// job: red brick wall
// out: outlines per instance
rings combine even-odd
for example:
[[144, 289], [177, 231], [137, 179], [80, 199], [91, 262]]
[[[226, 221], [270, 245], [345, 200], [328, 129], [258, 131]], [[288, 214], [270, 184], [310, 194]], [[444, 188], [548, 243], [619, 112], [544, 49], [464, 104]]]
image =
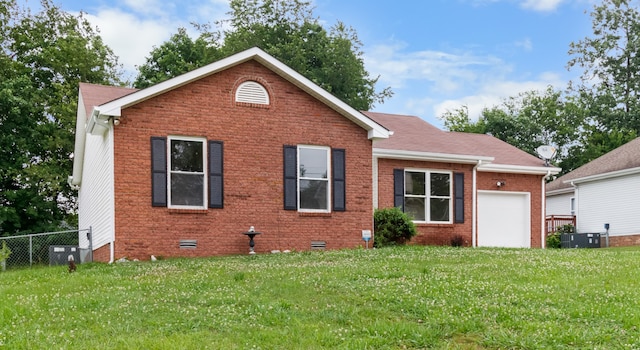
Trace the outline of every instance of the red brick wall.
[[[473, 242], [472, 212], [473, 188], [473, 165], [464, 164], [378, 159], [378, 208], [393, 207], [393, 169], [413, 168], [433, 170], [443, 170], [464, 173], [464, 212], [465, 222], [458, 224], [417, 224], [418, 235], [411, 241], [418, 244], [433, 245], [450, 245], [452, 238], [458, 235], [462, 236], [466, 246], [471, 246]], [[504, 181], [508, 184], [500, 190], [508, 191], [531, 192], [531, 247], [540, 247], [542, 214], [541, 209], [541, 185], [542, 175], [530, 175], [499, 173], [477, 172], [477, 190], [497, 190], [496, 181]]]
[[[636, 235], [618, 236], [609, 236], [609, 246], [612, 247], [636, 246], [640, 245], [640, 234]], [[600, 238], [601, 247], [606, 247], [606, 238], [604, 234], [601, 234], [601, 240]]]
[[394, 203], [393, 178], [393, 169], [414, 168], [422, 169], [451, 171], [464, 173], [465, 186], [464, 187], [464, 223], [456, 224], [417, 224], [418, 235], [412, 239], [412, 243], [427, 245], [450, 245], [453, 238], [458, 235], [462, 236], [465, 246], [472, 246], [472, 173], [473, 165], [449, 163], [428, 162], [385, 159], [378, 159], [378, 208], [382, 208], [393, 207]]
[[[371, 142], [367, 138], [367, 132], [255, 61], [249, 61], [148, 100], [123, 110], [119, 125], [115, 127], [114, 138], [115, 172], [115, 226], [116, 234], [115, 257], [149, 259], [150, 255], [163, 256], [201, 256], [249, 253], [248, 239], [243, 233], [251, 226], [263, 233], [255, 238], [255, 252], [268, 252], [272, 250], [308, 250], [312, 240], [326, 241], [327, 248], [355, 247], [362, 244], [361, 229], [372, 229], [372, 175]], [[169, 135], [203, 137], [224, 142], [224, 209], [180, 210], [151, 206], [150, 137]], [[346, 149], [346, 212], [333, 212], [329, 214], [307, 214], [283, 210], [283, 145], [319, 145]], [[260, 81], [270, 93], [271, 106], [236, 105], [234, 101], [235, 87], [247, 80]], [[197, 239], [197, 249], [179, 249], [181, 239]]]

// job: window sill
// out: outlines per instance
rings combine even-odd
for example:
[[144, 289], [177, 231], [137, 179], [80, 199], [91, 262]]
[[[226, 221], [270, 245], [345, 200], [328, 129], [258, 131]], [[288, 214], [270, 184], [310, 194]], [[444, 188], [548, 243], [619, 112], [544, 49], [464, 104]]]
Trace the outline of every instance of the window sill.
[[329, 212], [298, 212], [298, 216], [303, 217], [331, 217], [333, 213]]
[[204, 215], [208, 214], [208, 210], [206, 209], [183, 209], [172, 208], [168, 209], [168, 214], [195, 214]]

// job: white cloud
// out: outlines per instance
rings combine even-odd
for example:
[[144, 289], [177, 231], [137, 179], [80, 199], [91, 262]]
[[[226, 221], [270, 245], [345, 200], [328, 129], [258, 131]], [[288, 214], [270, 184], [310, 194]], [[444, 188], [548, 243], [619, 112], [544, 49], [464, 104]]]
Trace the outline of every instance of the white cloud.
[[546, 12], [550, 12], [555, 10], [566, 0], [524, 0], [521, 5], [523, 8], [532, 10], [537, 11]]
[[119, 61], [123, 64], [126, 71], [134, 71], [136, 66], [144, 63], [146, 57], [152, 49], [154, 45], [159, 45], [169, 37], [171, 33], [176, 31], [179, 23], [169, 23], [162, 20], [143, 20], [130, 13], [123, 12], [118, 9], [108, 9], [99, 11], [96, 15], [91, 14], [87, 15], [87, 19], [100, 30], [100, 34], [104, 41], [114, 52], [119, 57]]
[[431, 90], [442, 92], [454, 92], [479, 79], [479, 72], [486, 72], [494, 75], [496, 70], [503, 72], [509, 70], [509, 66], [497, 58], [490, 56], [477, 56], [466, 52], [455, 54], [431, 50], [411, 52], [404, 52], [406, 45], [399, 43], [388, 45], [379, 45], [375, 46], [365, 54], [365, 62], [368, 71], [375, 75], [380, 75], [380, 84], [389, 85], [394, 89], [404, 88], [411, 81], [426, 81]]
[[483, 109], [499, 105], [508, 97], [514, 97], [521, 93], [532, 91], [545, 91], [549, 85], [556, 86], [561, 86], [566, 83], [555, 73], [546, 72], [538, 76], [535, 80], [521, 81], [499, 80], [486, 82], [476, 91], [473, 94], [453, 99], [448, 99], [434, 105], [433, 112], [438, 117], [442, 116], [445, 112], [457, 109], [464, 105], [468, 106], [469, 115], [474, 121], [480, 116]]

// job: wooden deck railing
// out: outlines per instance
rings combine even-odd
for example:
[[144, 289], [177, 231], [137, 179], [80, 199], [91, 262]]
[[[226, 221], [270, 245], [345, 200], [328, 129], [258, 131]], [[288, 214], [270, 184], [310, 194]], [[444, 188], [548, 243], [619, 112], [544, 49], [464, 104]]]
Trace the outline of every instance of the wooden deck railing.
[[552, 215], [545, 218], [547, 234], [551, 234], [557, 231], [559, 227], [569, 224], [575, 227], [576, 223], [576, 219], [575, 215]]

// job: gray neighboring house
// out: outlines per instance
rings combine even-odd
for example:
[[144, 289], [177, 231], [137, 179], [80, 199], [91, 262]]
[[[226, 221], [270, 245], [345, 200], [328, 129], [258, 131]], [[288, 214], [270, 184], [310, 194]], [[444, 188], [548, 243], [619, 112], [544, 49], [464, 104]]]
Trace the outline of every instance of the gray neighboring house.
[[546, 217], [575, 215], [576, 229], [577, 233], [586, 233], [605, 232], [605, 224], [609, 224], [610, 246], [619, 246], [640, 245], [640, 138], [637, 138], [561, 177], [546, 185]]

